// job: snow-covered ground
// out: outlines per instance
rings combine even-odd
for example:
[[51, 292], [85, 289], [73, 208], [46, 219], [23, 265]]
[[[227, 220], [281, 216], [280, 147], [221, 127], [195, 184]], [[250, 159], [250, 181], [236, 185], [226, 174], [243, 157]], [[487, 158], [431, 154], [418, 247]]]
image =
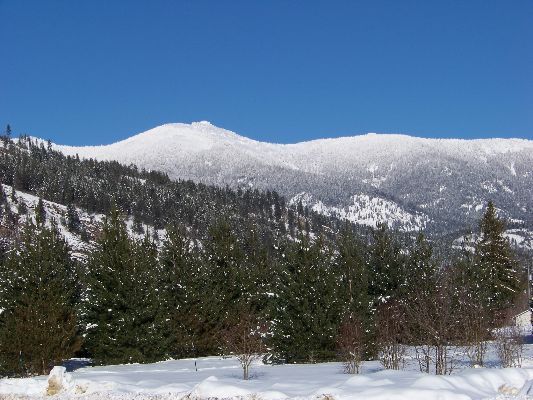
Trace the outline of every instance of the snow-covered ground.
[[[248, 381], [241, 380], [242, 372], [236, 359], [216, 357], [176, 360], [141, 365], [137, 364], [80, 368], [67, 374], [67, 389], [54, 397], [61, 399], [79, 398], [84, 399], [194, 399], [220, 398], [261, 399], [268, 400], [292, 398], [305, 399], [407, 399], [411, 400], [482, 399], [533, 399], [533, 345], [526, 345], [522, 368], [462, 368], [447, 376], [436, 376], [418, 372], [415, 361], [408, 362], [404, 371], [383, 371], [378, 362], [366, 362], [360, 375], [344, 375], [341, 363], [326, 363], [310, 365], [265, 365], [258, 363], [252, 370], [252, 378]], [[0, 398], [13, 399], [41, 397], [47, 390], [47, 376], [33, 378], [0, 380]], [[495, 365], [495, 360], [489, 360], [489, 365]]]

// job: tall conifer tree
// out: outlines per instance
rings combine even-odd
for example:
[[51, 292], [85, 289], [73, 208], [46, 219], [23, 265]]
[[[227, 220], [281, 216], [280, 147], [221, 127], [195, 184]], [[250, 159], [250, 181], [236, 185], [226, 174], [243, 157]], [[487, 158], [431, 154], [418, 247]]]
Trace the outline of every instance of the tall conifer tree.
[[167, 350], [162, 341], [165, 317], [162, 313], [162, 301], [158, 280], [157, 249], [147, 235], [142, 241], [134, 242], [128, 235], [124, 221], [115, 207], [104, 223], [102, 234], [89, 261], [87, 285], [86, 320], [88, 326], [87, 335], [87, 348], [94, 359], [100, 363], [147, 362], [163, 359]]
[[55, 364], [74, 355], [79, 348], [80, 342], [75, 308], [78, 294], [74, 264], [70, 259], [67, 245], [55, 227], [49, 229], [42, 226], [37, 226], [30, 221], [23, 228], [21, 237], [2, 265], [0, 275], [0, 308], [4, 309], [0, 316], [0, 369], [7, 373], [16, 374], [44, 374]]
[[484, 295], [489, 308], [495, 310], [502, 310], [511, 307], [519, 294], [521, 286], [519, 266], [508, 240], [504, 235], [505, 229], [505, 222], [497, 216], [496, 209], [493, 203], [489, 201], [486, 211], [481, 220], [480, 226], [481, 236], [475, 247], [474, 264], [477, 282]]
[[335, 358], [335, 337], [340, 318], [341, 305], [338, 296], [338, 277], [334, 268], [331, 268], [331, 255], [321, 239], [311, 244], [309, 238], [302, 235], [296, 243], [289, 244], [286, 254], [285, 270], [281, 274], [277, 297], [277, 304], [273, 320], [273, 333], [272, 342], [276, 350], [276, 356], [288, 362], [313, 362]]
[[371, 272], [371, 278], [369, 284], [369, 288], [371, 296], [376, 299], [385, 299], [389, 297], [399, 297], [406, 283], [405, 270], [405, 258], [401, 251], [401, 247], [396, 238], [385, 224], [381, 224], [373, 233], [373, 240], [369, 250], [369, 268]]
[[170, 319], [168, 337], [170, 341], [171, 354], [175, 357], [188, 357], [207, 354], [216, 344], [211, 341], [212, 337], [206, 329], [209, 325], [209, 316], [204, 303], [210, 301], [210, 296], [206, 295], [206, 281], [205, 268], [200, 262], [197, 250], [180, 226], [168, 226], [166, 237], [164, 241], [160, 259], [164, 282], [163, 288], [165, 297], [163, 305]]

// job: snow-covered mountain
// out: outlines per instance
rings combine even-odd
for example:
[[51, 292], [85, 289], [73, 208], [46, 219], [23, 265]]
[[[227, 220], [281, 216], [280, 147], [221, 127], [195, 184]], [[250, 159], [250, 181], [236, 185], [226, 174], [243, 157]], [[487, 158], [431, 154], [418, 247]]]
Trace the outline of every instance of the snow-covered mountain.
[[205, 122], [163, 125], [111, 145], [80, 147], [53, 145], [63, 153], [101, 160], [114, 160], [143, 168], [166, 172], [171, 178], [192, 180], [209, 184], [254, 187], [260, 189], [274, 189], [294, 201], [301, 201], [310, 207], [325, 214], [342, 216], [356, 222], [372, 226], [379, 222], [385, 222], [407, 230], [422, 228], [447, 231], [474, 226], [488, 200], [493, 200], [502, 213], [512, 224], [533, 228], [533, 141], [520, 139], [493, 139], [471, 140], [449, 139], [428, 139], [394, 134], [374, 134], [308, 141], [294, 144], [275, 144], [256, 141]]

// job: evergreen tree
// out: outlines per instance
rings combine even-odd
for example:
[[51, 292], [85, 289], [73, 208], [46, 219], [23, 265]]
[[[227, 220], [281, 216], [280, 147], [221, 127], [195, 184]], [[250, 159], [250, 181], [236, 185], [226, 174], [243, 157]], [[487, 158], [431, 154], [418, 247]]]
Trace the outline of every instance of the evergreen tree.
[[164, 282], [163, 287], [165, 298], [163, 303], [170, 320], [168, 337], [170, 341], [169, 345], [171, 353], [174, 357], [188, 357], [207, 354], [217, 346], [211, 341], [212, 337], [207, 330], [209, 317], [203, 304], [212, 300], [206, 294], [206, 278], [203, 267], [200, 262], [196, 251], [187, 237], [185, 232], [178, 226], [169, 226], [163, 245], [160, 259]]
[[144, 234], [145, 232], [142, 222], [136, 214], [134, 214], [133, 219], [132, 227], [132, 231], [137, 234]]
[[66, 215], [67, 229], [71, 232], [77, 233], [80, 232], [81, 224], [80, 220], [79, 215], [75, 207], [72, 203], [68, 203], [66, 211]]
[[406, 274], [408, 275], [407, 284], [402, 291], [402, 297], [412, 298], [418, 294], [428, 294], [434, 287], [434, 283], [432, 280], [436, 270], [436, 265], [433, 259], [433, 249], [431, 245], [423, 234], [419, 233], [414, 244], [411, 247], [406, 261], [407, 265], [406, 270]]
[[505, 222], [497, 216], [496, 209], [493, 203], [489, 201], [486, 211], [481, 220], [480, 226], [481, 236], [479, 242], [476, 243], [474, 261], [475, 277], [489, 308], [495, 310], [503, 310], [512, 306], [520, 292], [521, 286], [519, 267], [518, 263], [508, 240], [504, 235], [505, 229]]
[[266, 240], [260, 237], [260, 227], [255, 224], [250, 224], [247, 228], [243, 246], [244, 254], [244, 261], [240, 273], [240, 279], [242, 283], [242, 291], [243, 302], [247, 304], [245, 312], [258, 317], [262, 320], [266, 320], [266, 314], [272, 305], [272, 294], [274, 290], [274, 284], [273, 275], [277, 273], [277, 264], [270, 255], [267, 246]]
[[7, 124], [4, 134], [1, 138], [5, 147], [9, 143], [12, 131], [10, 126], [11, 125]]
[[105, 220], [101, 237], [97, 243], [97, 247], [91, 255], [88, 267], [86, 312], [87, 332], [87, 349], [97, 363], [150, 362], [165, 358], [167, 350], [163, 336], [166, 317], [162, 312], [162, 295], [159, 289], [158, 279], [161, 275], [158, 268], [156, 247], [147, 235], [142, 241], [133, 241], [129, 238], [123, 218], [115, 208]]
[[16, 191], [14, 187], [12, 185], [10, 196], [11, 202], [15, 203], [14, 204], [18, 203], [18, 199], [16, 195]]
[[397, 239], [390, 231], [385, 224], [381, 224], [373, 233], [373, 241], [370, 246], [368, 259], [371, 278], [369, 284], [369, 292], [372, 297], [377, 300], [382, 300], [391, 297], [398, 297], [404, 289], [406, 284], [405, 269], [405, 257], [401, 252], [401, 248]]
[[25, 215], [27, 212], [28, 211], [26, 203], [22, 200], [18, 203], [17, 210], [18, 214], [21, 215]]
[[242, 274], [244, 269], [245, 257], [241, 240], [237, 237], [230, 224], [229, 220], [225, 218], [221, 218], [212, 225], [209, 230], [210, 235], [210, 239], [206, 246], [205, 254], [207, 266], [209, 273], [209, 278], [211, 294], [213, 298], [211, 302], [214, 314], [221, 318], [226, 319], [239, 313], [239, 309], [245, 302]]
[[344, 304], [342, 312], [344, 321], [358, 321], [363, 328], [362, 335], [365, 353], [369, 356], [374, 352], [373, 346], [374, 330], [372, 315], [372, 303], [368, 291], [369, 272], [365, 260], [364, 247], [355, 236], [350, 226], [347, 223], [339, 237], [337, 244], [338, 251], [337, 262], [341, 276], [341, 286], [339, 295]]
[[75, 309], [78, 296], [75, 269], [69, 257], [67, 245], [55, 227], [50, 229], [27, 222], [23, 229], [21, 237], [1, 267], [0, 296], [0, 308], [4, 310], [0, 315], [0, 369], [7, 374], [46, 374], [53, 365], [73, 356], [80, 346], [80, 339]]
[[35, 209], [35, 216], [37, 224], [37, 225], [41, 225], [45, 223], [46, 219], [46, 213], [43, 202], [42, 198], [39, 198], [38, 202]]
[[296, 219], [294, 212], [290, 207], [287, 212], [287, 219], [288, 229], [291, 236], [294, 236], [295, 234], [295, 217]]
[[340, 317], [341, 304], [338, 298], [338, 277], [331, 265], [330, 253], [321, 239], [312, 244], [307, 236], [300, 236], [299, 241], [293, 244], [289, 244], [286, 254], [285, 270], [281, 273], [277, 296], [277, 304], [272, 323], [272, 343], [276, 357], [287, 362], [312, 362], [333, 359], [335, 354], [335, 339]]

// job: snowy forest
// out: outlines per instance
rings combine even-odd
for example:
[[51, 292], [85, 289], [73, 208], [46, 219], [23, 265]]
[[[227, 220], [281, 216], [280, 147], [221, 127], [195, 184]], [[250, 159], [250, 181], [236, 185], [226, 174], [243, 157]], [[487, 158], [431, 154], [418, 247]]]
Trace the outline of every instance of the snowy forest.
[[[357, 373], [362, 360], [379, 359], [385, 368], [401, 369], [406, 346], [416, 346], [421, 371], [446, 374], [454, 367], [448, 352], [451, 346], [467, 346], [472, 365], [483, 365], [487, 340], [516, 313], [527, 307], [525, 265], [504, 235], [505, 225], [493, 203], [488, 203], [475, 240], [463, 242], [462, 248], [442, 250], [445, 245], [421, 232], [406, 234], [380, 225], [377, 229], [365, 228], [331, 217], [320, 216], [300, 204], [290, 206], [277, 192], [223, 188], [170, 179], [164, 174], [115, 163], [86, 160], [60, 154], [45, 143], [22, 137], [15, 141], [4, 134], [0, 147], [0, 210], [2, 247], [0, 253], [0, 376], [23, 376], [44, 374], [63, 360], [76, 356], [91, 358], [95, 364], [145, 363], [176, 358], [223, 354], [262, 354], [264, 363], [311, 363], [335, 360], [344, 361], [348, 373]], [[81, 256], [75, 257], [63, 229], [82, 238], [85, 245]], [[67, 209], [60, 220], [52, 218], [43, 201], [61, 204]], [[33, 211], [29, 209], [18, 193], [28, 193], [41, 199]], [[104, 217], [87, 221], [79, 217], [81, 212]], [[515, 365], [511, 356], [507, 366]]]

